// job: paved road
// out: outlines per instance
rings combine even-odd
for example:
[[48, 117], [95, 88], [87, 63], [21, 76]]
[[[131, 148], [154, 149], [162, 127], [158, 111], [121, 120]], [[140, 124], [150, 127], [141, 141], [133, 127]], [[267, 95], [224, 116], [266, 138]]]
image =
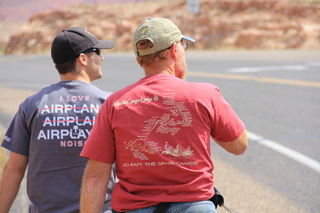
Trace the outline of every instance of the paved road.
[[[234, 156], [224, 151], [212, 142], [212, 153], [215, 167], [216, 186], [225, 195], [226, 205], [242, 213], [247, 212], [304, 212], [315, 213], [320, 211], [320, 174], [319, 170], [320, 154], [320, 123], [318, 119], [320, 112], [320, 51], [256, 51], [214, 52], [210, 51], [194, 52], [188, 51], [187, 58], [189, 72], [188, 81], [213, 83], [219, 87], [227, 100], [244, 121], [249, 132], [249, 149], [243, 156]], [[1, 123], [5, 128], [11, 119], [13, 112], [19, 101], [29, 94], [37, 91], [42, 87], [58, 81], [58, 76], [48, 55], [39, 56], [0, 56], [0, 109]], [[136, 63], [133, 54], [111, 54], [105, 53], [105, 61], [103, 62], [104, 78], [93, 83], [105, 91], [115, 91], [143, 77], [143, 72]], [[5, 100], [3, 94], [10, 94]], [[220, 208], [218, 212], [227, 212]]]

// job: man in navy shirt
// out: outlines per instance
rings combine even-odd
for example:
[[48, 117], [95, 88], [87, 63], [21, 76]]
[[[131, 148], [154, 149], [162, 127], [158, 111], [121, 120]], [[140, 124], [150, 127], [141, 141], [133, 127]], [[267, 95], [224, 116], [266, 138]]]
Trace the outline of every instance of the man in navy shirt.
[[[20, 106], [6, 133], [1, 145], [10, 151], [10, 156], [4, 168], [0, 183], [0, 213], [8, 212], [17, 194], [27, 166], [27, 193], [31, 202], [29, 212], [59, 213], [64, 212], [79, 212], [80, 190], [82, 177], [87, 160], [79, 155], [94, 123], [100, 107], [109, 95], [91, 84], [91, 81], [102, 78], [101, 63], [104, 59], [100, 54], [100, 49], [110, 49], [114, 47], [114, 41], [103, 41], [99, 40], [85, 29], [80, 27], [73, 27], [64, 30], [56, 36], [52, 44], [51, 55], [60, 76], [60, 82], [44, 88], [34, 95], [27, 98]], [[102, 212], [111, 212], [110, 201], [115, 177], [113, 174], [108, 186], [108, 191]]]

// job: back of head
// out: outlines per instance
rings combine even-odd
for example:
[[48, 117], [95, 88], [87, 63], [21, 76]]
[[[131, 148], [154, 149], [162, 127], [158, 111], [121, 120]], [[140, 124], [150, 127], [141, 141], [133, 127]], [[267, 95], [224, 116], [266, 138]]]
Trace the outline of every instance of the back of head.
[[195, 42], [195, 40], [189, 37], [182, 35], [180, 30], [171, 20], [164, 18], [149, 18], [141, 23], [137, 28], [134, 33], [132, 43], [134, 52], [140, 65], [142, 66], [142, 61], [148, 61], [146, 62], [154, 61], [156, 57], [162, 59], [166, 55], [161, 53], [171, 47], [173, 43], [178, 42], [182, 39], [185, 39], [192, 42]]
[[84, 28], [80, 27], [72, 27], [63, 30], [56, 36], [52, 43], [51, 52], [51, 56], [55, 64], [59, 66], [61, 64], [67, 63], [68, 64], [72, 63], [80, 54], [87, 50], [92, 48], [103, 49], [110, 49], [114, 47], [114, 41], [107, 41], [99, 40], [92, 34]]

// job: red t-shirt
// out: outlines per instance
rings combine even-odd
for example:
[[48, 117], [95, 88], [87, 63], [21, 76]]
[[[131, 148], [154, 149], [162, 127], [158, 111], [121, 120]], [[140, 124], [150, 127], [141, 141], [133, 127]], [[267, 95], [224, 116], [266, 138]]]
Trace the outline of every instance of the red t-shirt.
[[238, 138], [245, 128], [243, 123], [234, 112], [230, 105], [226, 102], [216, 86], [206, 83], [191, 83], [168, 74], [163, 73], [143, 78], [134, 84], [112, 94], [105, 102], [101, 108], [96, 122], [84, 146], [81, 156], [95, 160], [112, 164], [115, 160], [117, 166], [116, 170], [119, 181], [115, 186], [112, 196], [112, 208], [118, 211], [127, 211], [155, 205], [161, 202], [184, 202], [206, 200], [213, 196], [213, 165], [210, 155], [210, 135], [222, 142], [229, 142]]

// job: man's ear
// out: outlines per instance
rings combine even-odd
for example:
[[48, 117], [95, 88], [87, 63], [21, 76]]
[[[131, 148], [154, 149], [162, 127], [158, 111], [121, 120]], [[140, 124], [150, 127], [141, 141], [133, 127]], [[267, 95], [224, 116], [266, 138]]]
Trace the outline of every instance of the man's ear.
[[177, 58], [179, 53], [179, 48], [178, 50], [179, 47], [177, 43], [173, 43], [172, 47], [169, 49], [170, 53], [173, 58]]
[[88, 59], [86, 55], [82, 53], [80, 53], [79, 57], [77, 59], [79, 63], [83, 66], [86, 66], [88, 63]]

